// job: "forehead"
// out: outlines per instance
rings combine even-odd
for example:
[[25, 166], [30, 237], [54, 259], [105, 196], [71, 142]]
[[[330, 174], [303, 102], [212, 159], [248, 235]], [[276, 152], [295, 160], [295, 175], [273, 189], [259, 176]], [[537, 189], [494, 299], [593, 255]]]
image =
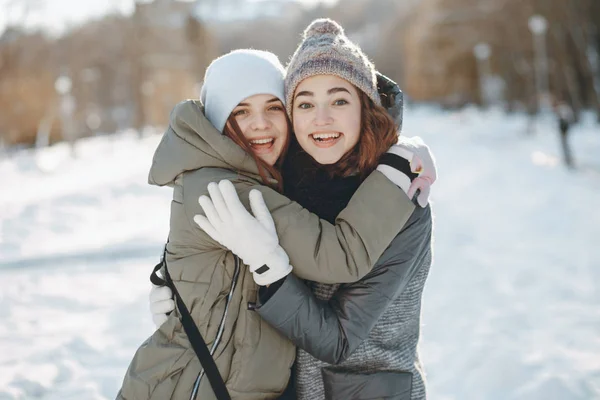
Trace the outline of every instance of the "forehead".
[[238, 105], [239, 106], [247, 105], [256, 106], [260, 106], [269, 103], [277, 102], [281, 103], [281, 100], [275, 96], [271, 94], [257, 94], [248, 97], [242, 100]]
[[300, 91], [309, 91], [317, 93], [321, 91], [325, 92], [330, 89], [334, 87], [339, 87], [348, 89], [352, 94], [353, 85], [348, 81], [342, 78], [335, 75], [315, 75], [307, 78], [300, 82], [296, 89], [296, 94]]

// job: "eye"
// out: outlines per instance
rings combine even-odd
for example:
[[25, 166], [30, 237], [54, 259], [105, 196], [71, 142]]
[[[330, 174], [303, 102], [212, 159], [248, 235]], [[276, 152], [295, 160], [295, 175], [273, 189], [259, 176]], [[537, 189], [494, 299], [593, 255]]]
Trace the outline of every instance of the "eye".
[[276, 105], [269, 108], [270, 111], [275, 111], [277, 112], [282, 111], [284, 110], [282, 106], [278, 105]]
[[307, 109], [312, 108], [312, 105], [308, 103], [300, 103], [297, 108], [306, 110]]
[[246, 114], [247, 112], [246, 110], [242, 109], [240, 110], [234, 111], [233, 113], [234, 117], [240, 116]]
[[339, 99], [335, 101], [334, 102], [333, 104], [337, 106], [340, 106], [345, 105], [350, 103], [344, 99]]

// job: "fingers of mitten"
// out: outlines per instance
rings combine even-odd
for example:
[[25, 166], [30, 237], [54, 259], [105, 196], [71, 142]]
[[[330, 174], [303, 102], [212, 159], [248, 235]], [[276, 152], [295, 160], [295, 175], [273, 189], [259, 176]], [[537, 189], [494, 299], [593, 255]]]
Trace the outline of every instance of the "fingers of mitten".
[[418, 173], [422, 176], [426, 176], [430, 178], [432, 184], [437, 178], [437, 171], [436, 166], [435, 159], [429, 148], [423, 144], [424, 147], [415, 150], [414, 156], [411, 162], [411, 171]]
[[222, 193], [220, 187], [217, 183], [211, 182], [207, 188], [209, 193], [215, 209], [219, 216], [221, 220], [225, 224], [229, 224], [231, 221], [231, 215]]
[[208, 196], [203, 195], [199, 197], [199, 203], [204, 212], [207, 219], [210, 223], [215, 229], [219, 229], [223, 224], [223, 222], [220, 217], [212, 201]]
[[423, 167], [424, 172], [435, 180], [437, 177], [437, 173], [436, 169], [435, 158], [429, 147], [426, 145], [420, 137], [413, 137], [415, 145], [415, 154], [420, 160]]
[[424, 169], [423, 164], [420, 158], [416, 155], [414, 155], [412, 160], [410, 163], [411, 171], [415, 173], [420, 173], [424, 172]]
[[437, 168], [436, 164], [435, 159], [432, 154], [430, 154], [430, 158], [427, 162], [426, 167], [428, 171], [427, 174], [432, 184], [436, 181], [438, 176], [437, 173]]
[[418, 156], [424, 169], [432, 169], [428, 166], [434, 163], [432, 154], [429, 148], [420, 137], [416, 136], [411, 137], [401, 136], [398, 141], [397, 145], [402, 147], [412, 152], [416, 158]]
[[430, 186], [428, 182], [426, 182], [426, 184], [420, 189], [420, 193], [417, 199], [418, 204], [423, 208], [424, 208], [428, 205], [430, 192]]
[[166, 322], [168, 318], [167, 315], [163, 314], [153, 314], [152, 317], [153, 322], [155, 326], [157, 329], [161, 327], [160, 326]]
[[415, 155], [411, 163], [410, 164], [412, 172], [419, 174], [419, 176], [425, 178], [432, 184], [434, 183], [437, 178], [437, 173], [435, 163], [428, 162], [424, 164], [420, 157], [420, 156]]
[[206, 217], [198, 214], [193, 217], [194, 222], [214, 240], [224, 246], [222, 235], [220, 233], [211, 223]]
[[417, 178], [411, 184], [407, 192], [407, 196], [412, 200], [417, 190], [419, 190], [420, 186]]
[[239, 199], [238, 194], [234, 186], [230, 181], [226, 180], [219, 181], [219, 189], [225, 204], [229, 212], [233, 218], [237, 218], [244, 217], [250, 215], [246, 209]]
[[151, 313], [154, 314], [165, 314], [170, 312], [174, 310], [175, 306], [175, 303], [173, 299], [167, 299], [163, 300], [151, 303], [150, 308]]
[[153, 285], [149, 295], [150, 302], [151, 304], [157, 302], [164, 301], [162, 300], [172, 299], [173, 295], [171, 289], [167, 286], [161, 286]]
[[[427, 177], [419, 176], [411, 183], [411, 187], [407, 193], [408, 196], [412, 201], [418, 189], [420, 195], [416, 198], [419, 205], [423, 207], [427, 205], [428, 198], [430, 190], [431, 183], [429, 181]], [[421, 204], [425, 200], [425, 205]]]
[[253, 214], [263, 227], [272, 234], [276, 236], [277, 234], [274, 222], [270, 212], [265, 203], [262, 194], [259, 190], [254, 189], [249, 192], [249, 200], [251, 209]]
[[434, 183], [437, 178], [437, 172], [436, 167], [434, 162], [426, 161], [425, 162], [421, 161], [422, 167], [421, 171], [419, 173], [420, 176], [428, 179], [428, 180], [431, 184]]

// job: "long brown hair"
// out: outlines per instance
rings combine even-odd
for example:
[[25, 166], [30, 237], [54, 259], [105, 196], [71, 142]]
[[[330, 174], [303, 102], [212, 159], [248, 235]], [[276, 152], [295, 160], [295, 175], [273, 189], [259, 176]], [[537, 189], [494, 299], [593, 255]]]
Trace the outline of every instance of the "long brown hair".
[[[245, 137], [242, 132], [232, 112], [227, 120], [223, 132], [227, 136], [231, 139], [252, 157], [258, 166], [258, 170], [262, 180], [265, 185], [271, 187], [280, 192], [283, 192], [283, 179], [280, 171], [289, 146], [291, 131], [291, 125], [286, 116], [288, 130], [287, 131], [286, 141], [284, 145], [281, 153], [276, 163], [272, 166], [268, 164], [255, 154], [250, 143]], [[275, 179], [277, 183], [273, 183], [269, 178]]]
[[346, 177], [358, 173], [361, 179], [365, 179], [376, 167], [380, 157], [398, 140], [398, 127], [392, 118], [383, 107], [377, 105], [361, 90], [357, 88], [361, 105], [361, 127], [359, 140], [352, 150], [347, 153], [336, 163], [327, 168], [328, 172], [333, 176], [337, 176]]

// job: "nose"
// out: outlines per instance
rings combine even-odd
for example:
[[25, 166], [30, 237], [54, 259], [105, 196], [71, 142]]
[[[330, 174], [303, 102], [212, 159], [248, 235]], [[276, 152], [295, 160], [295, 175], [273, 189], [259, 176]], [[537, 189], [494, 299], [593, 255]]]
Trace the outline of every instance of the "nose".
[[252, 128], [255, 130], [264, 130], [270, 128], [271, 122], [269, 118], [265, 113], [261, 112], [262, 113], [256, 113], [252, 122]]
[[317, 126], [326, 126], [332, 123], [333, 119], [330, 112], [328, 108], [324, 107], [317, 107], [315, 116], [314, 123]]

